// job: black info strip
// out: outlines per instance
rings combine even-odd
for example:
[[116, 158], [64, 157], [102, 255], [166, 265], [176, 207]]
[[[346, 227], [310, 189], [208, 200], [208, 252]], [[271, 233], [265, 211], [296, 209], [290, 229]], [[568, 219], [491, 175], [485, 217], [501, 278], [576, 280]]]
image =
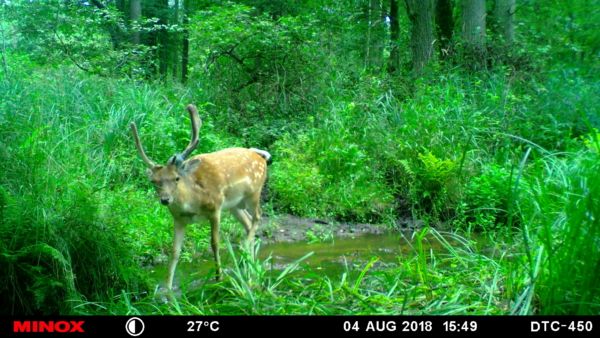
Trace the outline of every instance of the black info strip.
[[245, 335], [269, 336], [302, 335], [322, 335], [358, 337], [371, 336], [401, 336], [428, 337], [451, 336], [480, 337], [501, 334], [524, 334], [542, 337], [597, 336], [600, 325], [600, 316], [55, 316], [17, 317], [1, 317], [0, 322], [0, 337], [60, 336], [97, 337], [195, 337]]

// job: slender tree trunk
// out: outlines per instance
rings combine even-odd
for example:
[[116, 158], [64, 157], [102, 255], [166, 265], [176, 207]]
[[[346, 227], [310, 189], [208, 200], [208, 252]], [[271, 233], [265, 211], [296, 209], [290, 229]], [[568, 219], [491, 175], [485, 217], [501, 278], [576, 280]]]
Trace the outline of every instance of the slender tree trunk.
[[398, 0], [390, 0], [389, 21], [390, 19], [390, 57], [388, 61], [388, 73], [394, 73], [399, 67], [399, 50], [398, 46], [400, 35], [400, 29], [398, 17], [399, 12], [398, 7]]
[[498, 33], [502, 37], [503, 41], [506, 45], [511, 45], [514, 40], [514, 16], [516, 8], [515, 0], [496, 0], [494, 10], [494, 16], [497, 27]]
[[381, 0], [369, 0], [369, 3], [367, 15], [367, 20], [368, 28], [366, 62], [367, 68], [377, 69], [381, 68], [383, 57], [383, 41], [385, 32], [383, 22], [383, 13]]
[[437, 0], [435, 9], [436, 15], [436, 20], [437, 34], [440, 46], [440, 57], [443, 58], [447, 57], [450, 53], [450, 49], [453, 35], [454, 28], [453, 7], [451, 0]]
[[[160, 57], [160, 35], [158, 29], [153, 29], [146, 32], [140, 32], [140, 37], [141, 43], [149, 47], [153, 48], [151, 55], [148, 56], [147, 61], [147, 68], [148, 70], [147, 75], [149, 78], [157, 76]], [[155, 18], [159, 17], [160, 2], [164, 0], [144, 0], [142, 8], [142, 16], [146, 18]]]
[[486, 7], [485, 0], [462, 0], [462, 35], [467, 48], [479, 53], [483, 53], [485, 49], [486, 33]]
[[415, 74], [419, 74], [432, 57], [434, 39], [433, 32], [433, 0], [406, 0], [407, 11], [411, 24], [411, 42], [413, 73]]
[[377, 16], [374, 16], [374, 38], [375, 36], [374, 45], [374, 49], [373, 60], [372, 64], [376, 67], [377, 70], [381, 70], [384, 63], [384, 57], [383, 55], [385, 43], [386, 34], [384, 22], [385, 23], [386, 14], [384, 7], [383, 0], [374, 1], [374, 12]]
[[[141, 0], [130, 0], [130, 7], [129, 14], [130, 20], [132, 24], [139, 24], [139, 21], [141, 17], [142, 9], [141, 4]], [[136, 45], [140, 44], [140, 31], [138, 30], [133, 30], [131, 37], [131, 42]]]
[[364, 59], [363, 64], [364, 68], [369, 68], [370, 55], [371, 51], [371, 43], [372, 27], [370, 22], [371, 18], [371, 14], [370, 13], [371, 9], [370, 4], [371, 6], [371, 0], [367, 0], [365, 5], [364, 1], [361, 4], [363, 8], [363, 16], [366, 23], [366, 41], [364, 44], [365, 51], [364, 52]]
[[[171, 66], [173, 79], [177, 82], [180, 72], [178, 71], [179, 61], [179, 55], [180, 47], [181, 33], [177, 32], [173, 32], [171, 35], [172, 39], [170, 49], [169, 48], [170, 55], [169, 55]], [[177, 25], [180, 25], [180, 4], [179, 0], [174, 0], [174, 4], [172, 22]]]
[[[159, 72], [162, 79], [166, 81], [166, 76], [168, 71], [169, 59], [169, 38], [170, 38], [168, 29], [163, 27], [159, 31], [158, 35], [159, 61]], [[168, 16], [169, 12], [169, 0], [161, 0], [159, 2], [158, 15], [159, 21], [157, 22], [161, 25], [169, 25], [169, 20]]]
[[190, 0], [183, 0], [183, 27], [184, 27], [182, 39], [182, 44], [181, 65], [182, 69], [181, 74], [181, 82], [186, 84], [188, 75], [189, 50], [189, 32], [188, 28], [189, 22], [189, 15], [191, 15], [191, 11], [189, 6], [190, 4]]
[[126, 1], [124, 0], [116, 0], [115, 3], [118, 10], [125, 14], [127, 13], [126, 5]]

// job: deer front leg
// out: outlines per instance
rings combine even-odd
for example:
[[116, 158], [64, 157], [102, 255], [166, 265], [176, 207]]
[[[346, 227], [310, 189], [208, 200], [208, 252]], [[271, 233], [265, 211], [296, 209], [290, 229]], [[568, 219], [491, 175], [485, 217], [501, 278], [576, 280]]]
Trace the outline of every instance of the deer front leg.
[[169, 264], [168, 271], [167, 288], [172, 291], [172, 287], [174, 276], [175, 271], [180, 255], [181, 249], [185, 234], [185, 224], [182, 223], [175, 220], [174, 225], [174, 239], [173, 250], [171, 258]]
[[215, 261], [216, 269], [216, 279], [218, 282], [221, 278], [221, 264], [219, 250], [219, 239], [220, 217], [220, 211], [216, 211], [210, 218], [211, 228], [211, 245]]

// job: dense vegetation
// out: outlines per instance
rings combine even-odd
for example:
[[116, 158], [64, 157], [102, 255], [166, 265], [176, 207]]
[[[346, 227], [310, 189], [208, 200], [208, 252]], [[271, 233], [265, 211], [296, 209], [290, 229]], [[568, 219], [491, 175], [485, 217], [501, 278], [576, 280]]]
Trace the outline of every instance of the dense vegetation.
[[[28, 314], [52, 313], [330, 314], [428, 313], [445, 314], [598, 314], [600, 310], [600, 26], [600, 11], [587, 1], [515, 1], [487, 1], [488, 27], [475, 33], [459, 29], [479, 24], [468, 15], [486, 9], [486, 1], [387, 1], [377, 0], [275, 1], [251, 0], [99, 1], [0, 1], [0, 312]], [[299, 262], [280, 272], [270, 272], [269, 263], [231, 245], [224, 281], [217, 283], [205, 275], [200, 287], [184, 291], [173, 303], [163, 303], [145, 266], [162, 263], [172, 242], [171, 217], [155, 200], [127, 127], [132, 120], [142, 129], [148, 153], [161, 162], [188, 144], [189, 126], [183, 107], [191, 101], [199, 106], [203, 120], [198, 154], [232, 146], [262, 147], [274, 154], [264, 209], [267, 215], [283, 214], [382, 224], [396, 230], [400, 219], [422, 220], [424, 226], [414, 234], [416, 244], [410, 254], [400, 254], [396, 263], [355, 262], [338, 277], [324, 276]], [[183, 261], [208, 250], [208, 227], [191, 227], [185, 244]], [[446, 247], [445, 253], [430, 253], [418, 244], [431, 235]], [[240, 226], [227, 218], [223, 237], [236, 244]], [[509, 18], [498, 14], [506, 4], [513, 9]], [[474, 238], [485, 238], [486, 248], [481, 251]]]

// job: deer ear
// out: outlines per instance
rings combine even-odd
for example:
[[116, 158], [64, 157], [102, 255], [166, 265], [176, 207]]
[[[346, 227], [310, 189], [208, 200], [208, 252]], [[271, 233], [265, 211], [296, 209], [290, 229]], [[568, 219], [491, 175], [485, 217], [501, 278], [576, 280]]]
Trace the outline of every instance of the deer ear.
[[185, 162], [179, 167], [179, 171], [182, 176], [184, 175], [188, 175], [193, 172], [198, 168], [201, 163], [201, 160], [197, 159], [192, 159]]
[[147, 168], [146, 173], [149, 178], [151, 178], [156, 171], [161, 169], [164, 167], [161, 165], [157, 165], [150, 168]]

